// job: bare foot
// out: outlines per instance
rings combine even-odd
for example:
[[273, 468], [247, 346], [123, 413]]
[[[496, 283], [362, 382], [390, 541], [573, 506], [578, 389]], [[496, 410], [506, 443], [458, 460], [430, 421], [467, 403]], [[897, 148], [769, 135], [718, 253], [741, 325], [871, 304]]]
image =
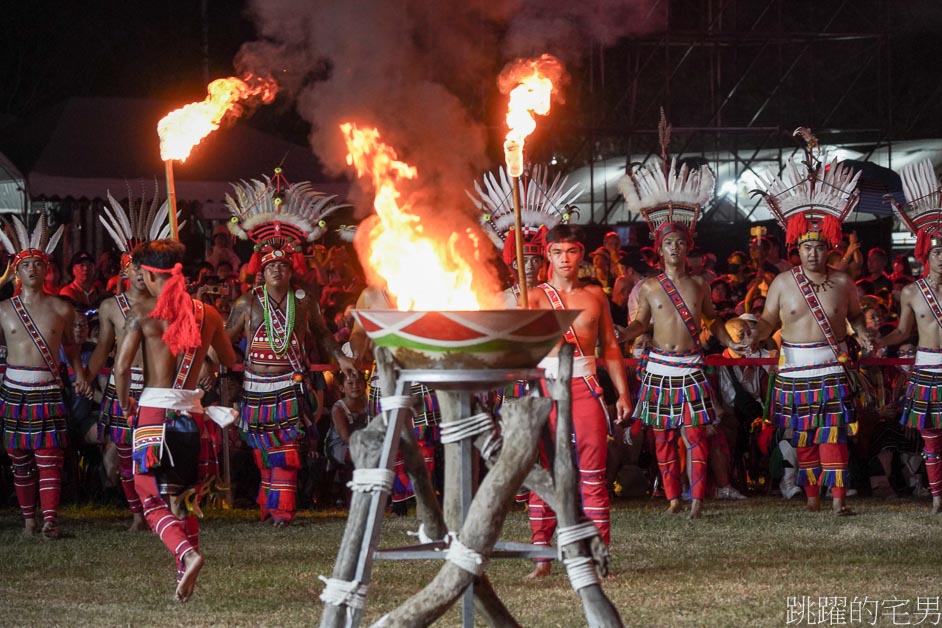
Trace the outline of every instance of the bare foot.
[[148, 531], [149, 527], [142, 513], [133, 513], [133, 519], [131, 524], [128, 529], [129, 532]]
[[931, 514], [939, 514], [942, 510], [942, 496], [933, 496], [932, 506], [930, 510]]
[[820, 497], [817, 496], [813, 497], [808, 497], [806, 507], [805, 505], [805, 510], [809, 512], [819, 512], [821, 508], [820, 501]]
[[699, 519], [701, 515], [702, 504], [702, 500], [698, 499], [692, 499], [690, 511], [688, 517], [690, 520]]
[[666, 512], [670, 514], [676, 514], [682, 512], [682, 502], [678, 499], [674, 499], [670, 501], [669, 507]]
[[36, 534], [37, 530], [37, 522], [35, 518], [25, 519], [25, 524], [23, 534], [25, 536], [32, 536]]
[[46, 521], [43, 525], [42, 530], [42, 534], [44, 538], [49, 539], [56, 539], [60, 538], [60, 532], [58, 528], [56, 523], [52, 521]]
[[525, 577], [525, 579], [535, 579], [545, 577], [551, 574], [551, 562], [537, 562], [534, 570]]
[[195, 588], [196, 581], [204, 562], [204, 558], [194, 550], [190, 550], [183, 556], [184, 567], [184, 571], [177, 586], [175, 595], [177, 600], [181, 602], [187, 602], [192, 595]]
[[290, 525], [290, 521], [286, 519], [273, 519], [272, 524], [275, 528], [285, 528]]

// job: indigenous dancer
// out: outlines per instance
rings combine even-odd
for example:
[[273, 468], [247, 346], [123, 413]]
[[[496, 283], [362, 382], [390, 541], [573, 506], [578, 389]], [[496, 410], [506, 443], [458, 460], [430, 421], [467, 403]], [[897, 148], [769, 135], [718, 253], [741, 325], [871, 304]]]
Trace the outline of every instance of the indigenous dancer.
[[795, 162], [787, 164], [781, 176], [771, 176], [766, 190], [759, 192], [786, 233], [786, 246], [798, 245], [800, 265], [775, 277], [770, 286], [765, 306], [756, 330], [759, 341], [764, 340], [781, 324], [782, 345], [780, 368], [774, 378], [770, 414], [773, 424], [791, 434], [792, 445], [798, 449], [798, 485], [803, 487], [807, 498], [807, 510], [820, 511], [820, 486], [831, 486], [834, 513], [838, 515], [854, 514], [845, 504], [848, 462], [847, 431], [857, 421], [851, 390], [854, 384], [845, 342], [848, 320], [853, 326], [863, 347], [869, 347], [870, 341], [854, 282], [846, 274], [828, 269], [826, 263], [827, 251], [841, 241], [841, 223], [857, 204], [858, 195], [855, 189], [859, 175], [834, 161], [827, 167], [816, 157], [817, 141], [808, 129], [800, 128], [794, 133], [803, 135], [807, 146], [803, 171]]
[[[606, 483], [607, 443], [609, 429], [602, 389], [596, 376], [595, 348], [599, 346], [607, 369], [618, 395], [615, 406], [618, 422], [627, 419], [631, 411], [626, 373], [612, 323], [608, 299], [598, 286], [583, 283], [577, 275], [586, 250], [577, 230], [568, 225], [559, 224], [547, 233], [547, 256], [550, 264], [549, 279], [530, 291], [528, 298], [531, 309], [549, 306], [555, 309], [576, 309], [581, 311], [566, 333], [563, 341], [574, 345], [573, 377], [571, 382], [573, 427], [583, 509], [587, 517], [594, 522], [604, 542], [610, 543], [610, 501]], [[532, 491], [528, 502], [532, 542], [537, 545], [548, 545], [556, 526], [555, 513]], [[558, 377], [559, 362], [557, 346], [540, 364], [548, 380]], [[550, 575], [551, 563], [539, 560], [529, 579]], [[554, 410], [549, 421], [551, 433], [555, 433], [556, 414]]]
[[620, 179], [618, 185], [629, 210], [640, 212], [648, 223], [662, 269], [656, 277], [645, 279], [639, 289], [637, 315], [625, 329], [626, 338], [632, 339], [652, 328], [653, 341], [642, 367], [641, 387], [633, 416], [654, 431], [658, 464], [670, 513], [681, 511], [681, 467], [678, 455], [678, 441], [682, 440], [687, 453], [691, 498], [690, 519], [699, 517], [705, 496], [709, 445], [707, 427], [716, 422], [712, 391], [705, 374], [700, 334], [702, 322], [706, 321], [712, 333], [726, 346], [735, 346], [715, 312], [709, 283], [702, 277], [689, 275], [687, 261], [700, 211], [713, 195], [715, 178], [707, 165], [691, 170], [685, 165], [678, 169], [675, 157], [668, 166], [667, 156], [670, 128], [661, 112], [662, 169], [640, 168]]
[[[550, 183], [547, 168], [535, 164], [527, 175], [520, 180], [521, 225], [523, 238], [524, 272], [527, 289], [531, 289], [539, 283], [539, 277], [545, 262], [545, 237], [547, 230], [561, 223], [568, 223], [572, 211], [566, 203], [580, 194], [580, 186], [576, 184], [566, 189], [567, 177], [557, 175]], [[515, 217], [513, 199], [513, 183], [502, 166], [497, 175], [487, 172], [483, 178], [484, 188], [475, 180], [475, 194], [465, 191], [478, 209], [482, 212], [481, 223], [493, 242], [502, 251], [502, 260], [513, 272], [514, 284], [508, 291], [507, 307], [514, 307], [518, 304], [521, 288], [518, 282], [518, 269], [516, 256]]]
[[353, 362], [343, 354], [324, 324], [316, 301], [292, 286], [292, 278], [302, 278], [307, 269], [302, 242], [317, 240], [325, 231], [324, 218], [341, 206], [332, 204], [333, 197], [312, 190], [308, 181], [289, 185], [277, 168], [274, 179], [233, 184], [237, 198], [227, 197], [227, 203], [233, 216], [229, 227], [238, 237], [255, 241], [255, 251], [248, 265], [249, 274], [262, 273], [262, 285], [242, 295], [233, 306], [227, 324], [229, 338], [235, 343], [244, 335], [247, 339], [240, 427], [244, 439], [254, 449], [261, 480], [257, 501], [261, 510], [261, 519], [280, 527], [288, 526], [295, 516], [298, 471], [301, 466], [301, 440], [312, 432], [320, 404], [309, 381], [308, 351], [312, 334], [346, 371], [353, 371]]
[[[199, 494], [207, 475], [209, 444], [204, 435], [204, 414], [233, 412], [218, 406], [204, 410], [200, 402], [203, 392], [197, 385], [200, 369], [211, 346], [222, 365], [232, 366], [235, 356], [219, 314], [212, 306], [192, 299], [187, 293], [182, 271], [183, 245], [174, 240], [158, 240], [137, 246], [132, 253], [132, 264], [137, 267], [151, 296], [157, 297], [155, 308], [150, 301], [140, 300], [132, 305], [125, 334], [116, 356], [115, 385], [120, 405], [134, 426], [133, 456], [135, 488], [142, 501], [146, 522], [175, 557], [177, 566], [176, 600], [186, 602], [191, 596], [204, 561], [199, 552]], [[139, 351], [144, 355], [144, 388], [138, 403], [131, 395], [131, 369]]]
[[880, 342], [886, 345], [898, 344], [909, 339], [914, 322], [917, 326], [919, 340], [914, 365], [902, 403], [902, 425], [920, 430], [924, 445], [923, 451], [932, 499], [931, 513], [936, 514], [942, 513], [942, 313], [940, 284], [942, 280], [942, 201], [939, 184], [932, 164], [929, 160], [905, 167], [902, 172], [903, 187], [907, 202], [905, 206], [892, 202], [901, 220], [916, 236], [915, 256], [927, 269], [923, 278], [903, 288], [901, 295], [901, 313], [897, 328], [882, 338]]
[[[126, 321], [133, 305], [140, 302], [147, 311], [152, 310], [156, 301], [147, 290], [140, 269], [132, 266], [130, 252], [138, 243], [168, 238], [170, 229], [168, 222], [169, 206], [167, 200], [158, 207], [156, 193], [149, 206], [143, 199], [137, 208], [129, 199], [130, 211], [126, 211], [108, 191], [110, 208], [106, 205], [99, 219], [121, 252], [119, 282], [127, 281], [127, 289], [103, 301], [99, 308], [99, 338], [88, 364], [89, 380], [93, 382], [115, 347], [120, 346], [124, 336]], [[133, 430], [118, 401], [112, 372], [103, 395], [98, 423], [98, 439], [106, 448], [105, 460], [114, 459], [108, 454], [113, 447], [118, 456], [118, 472], [122, 488], [133, 518], [129, 531], [147, 530], [141, 502], [135, 490], [132, 459]], [[130, 371], [130, 395], [138, 400], [144, 386], [143, 357], [139, 352], [134, 358]]]
[[0, 387], [0, 422], [3, 444], [12, 462], [15, 490], [25, 524], [24, 534], [33, 535], [37, 529], [37, 495], [43, 518], [42, 533], [45, 538], [59, 538], [57, 512], [61, 489], [61, 475], [66, 444], [67, 414], [57, 356], [63, 348], [76, 375], [75, 393], [90, 396], [91, 392], [73, 336], [74, 309], [64, 300], [47, 294], [43, 287], [50, 255], [64, 232], [62, 226], [48, 239], [47, 219], [44, 214], [30, 236], [20, 218], [12, 217], [13, 231], [9, 236], [0, 228], [0, 238], [6, 251], [14, 256], [12, 264], [17, 286], [13, 297], [0, 303], [0, 343], [7, 346], [7, 364]]

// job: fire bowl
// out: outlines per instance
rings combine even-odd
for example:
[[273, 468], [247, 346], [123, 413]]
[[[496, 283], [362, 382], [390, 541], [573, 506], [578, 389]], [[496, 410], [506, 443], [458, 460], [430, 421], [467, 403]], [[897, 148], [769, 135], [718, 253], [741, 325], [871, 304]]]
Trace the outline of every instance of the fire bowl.
[[358, 310], [353, 313], [375, 345], [388, 348], [399, 365], [407, 369], [521, 369], [535, 368], [537, 364], [559, 341], [580, 310], [509, 310], [458, 311], [386, 311]]

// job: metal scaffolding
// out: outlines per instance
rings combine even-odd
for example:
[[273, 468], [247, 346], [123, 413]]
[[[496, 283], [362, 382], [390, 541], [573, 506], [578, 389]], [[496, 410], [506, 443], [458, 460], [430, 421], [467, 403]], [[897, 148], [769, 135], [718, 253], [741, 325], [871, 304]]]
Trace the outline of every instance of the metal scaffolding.
[[[734, 181], [778, 165], [798, 144], [790, 140], [791, 131], [799, 126], [812, 127], [823, 144], [851, 145], [868, 156], [900, 136], [894, 125], [894, 97], [891, 70], [891, 22], [902, 8], [885, 0], [847, 0], [832, 2], [791, 0], [653, 0], [649, 14], [650, 34], [623, 39], [611, 47], [592, 46], [589, 67], [575, 82], [574, 96], [584, 119], [567, 121], [573, 128], [558, 137], [576, 138], [554, 148], [554, 157], [570, 169], [589, 167], [591, 224], [607, 224], [623, 201], [598, 181], [605, 160], [643, 161], [658, 151], [657, 125], [661, 106], [674, 126], [670, 153], [702, 159]], [[735, 222], [748, 220], [757, 203], [740, 191], [720, 199], [705, 215], [703, 221]]]

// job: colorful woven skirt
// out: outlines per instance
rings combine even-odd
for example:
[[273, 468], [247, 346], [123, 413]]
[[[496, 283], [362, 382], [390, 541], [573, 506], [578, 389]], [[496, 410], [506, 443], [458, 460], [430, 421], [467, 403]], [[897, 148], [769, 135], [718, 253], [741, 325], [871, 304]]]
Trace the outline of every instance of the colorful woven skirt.
[[265, 450], [279, 447], [302, 438], [311, 425], [311, 419], [316, 411], [316, 401], [310, 400], [301, 383], [297, 381], [293, 372], [273, 375], [256, 373], [246, 370], [244, 376], [242, 403], [239, 425], [243, 438], [252, 448]]
[[[425, 428], [438, 425], [442, 419], [436, 395], [431, 389], [422, 384], [415, 383], [411, 385], [410, 394], [416, 401], [414, 408], [413, 426], [418, 429], [417, 436], [421, 439], [425, 432]], [[368, 394], [368, 409], [371, 416], [376, 416], [382, 411], [380, 400], [382, 394], [375, 377], [370, 383]]]
[[715, 413], [712, 391], [702, 367], [702, 355], [699, 351], [687, 353], [669, 353], [652, 349], [648, 356], [633, 417], [657, 429], [673, 429], [683, 427], [706, 425], [715, 422]]
[[64, 448], [67, 444], [67, 412], [61, 387], [54, 376], [45, 368], [7, 366], [3, 381], [0, 385], [0, 419], [4, 446], [7, 450], [16, 449], [33, 450], [51, 448]]
[[919, 348], [916, 354], [914, 369], [910, 375], [904, 397], [902, 401], [903, 409], [901, 420], [903, 425], [921, 430], [942, 428], [942, 351]]
[[[800, 431], [810, 431], [822, 428], [839, 428], [856, 422], [856, 411], [851, 385], [844, 367], [835, 361], [834, 353], [826, 343], [803, 344], [783, 343], [782, 349], [785, 362], [774, 377], [770, 411], [770, 420], [778, 427]], [[840, 442], [839, 437], [832, 438], [824, 431], [817, 436], [825, 442]]]
[[[118, 445], [131, 445], [133, 440], [133, 430], [124, 414], [117, 397], [114, 379], [113, 373], [109, 378], [106, 389], [103, 394], [98, 424], [98, 441], [103, 443], [109, 440]], [[135, 399], [139, 399], [144, 385], [143, 367], [131, 367], [131, 375], [130, 396]]]

